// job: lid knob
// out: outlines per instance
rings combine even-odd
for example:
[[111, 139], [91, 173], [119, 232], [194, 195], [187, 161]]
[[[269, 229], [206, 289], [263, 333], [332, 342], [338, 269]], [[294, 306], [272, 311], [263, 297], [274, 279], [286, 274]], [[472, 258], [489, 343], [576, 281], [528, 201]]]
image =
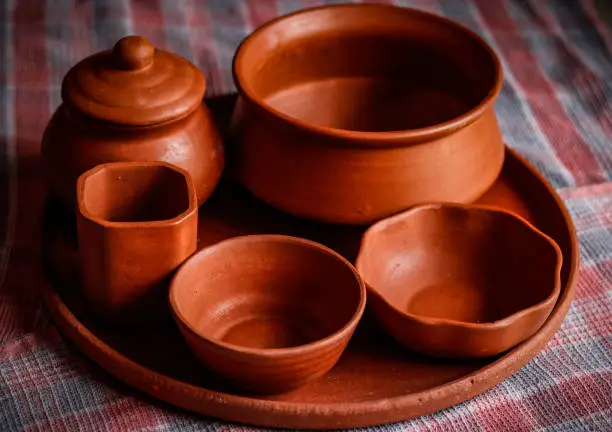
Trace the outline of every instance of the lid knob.
[[104, 50], [85, 58], [71, 68], [62, 81], [62, 99], [65, 104], [90, 117], [106, 122], [124, 125], [143, 126], [162, 123], [185, 116], [201, 106], [206, 87], [206, 79], [195, 65], [179, 55], [154, 47], [147, 39], [133, 35], [120, 39], [111, 50]]
[[155, 50], [154, 46], [145, 38], [138, 36], [126, 36], [118, 41], [113, 48], [113, 56], [116, 61], [118, 66], [122, 69], [133, 70], [143, 69], [150, 65], [153, 61], [153, 57]]

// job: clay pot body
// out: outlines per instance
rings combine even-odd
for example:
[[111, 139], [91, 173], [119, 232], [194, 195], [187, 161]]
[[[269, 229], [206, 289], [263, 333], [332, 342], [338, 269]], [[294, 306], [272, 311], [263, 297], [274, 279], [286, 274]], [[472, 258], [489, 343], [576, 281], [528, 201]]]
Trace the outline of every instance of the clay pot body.
[[222, 173], [224, 156], [221, 140], [216, 130], [209, 112], [203, 105], [188, 116], [171, 123], [140, 128], [124, 127], [98, 122], [73, 113], [66, 106], [60, 106], [53, 116], [45, 132], [42, 148], [47, 170], [46, 175], [50, 193], [69, 205], [74, 202], [76, 180], [80, 174], [100, 164], [119, 161], [162, 161], [171, 163], [189, 172], [196, 188], [199, 204], [203, 203], [213, 192]]
[[78, 207], [78, 239], [82, 278], [85, 295], [92, 311], [97, 315], [113, 321], [130, 322], [152, 321], [161, 317], [167, 309], [167, 293], [169, 278], [178, 265], [195, 252], [197, 243], [197, 197], [193, 183], [188, 173], [170, 164], [157, 162], [121, 162], [100, 165], [79, 177], [77, 189]]
[[342, 5], [305, 10], [275, 20], [256, 31], [242, 43], [234, 59], [234, 78], [240, 94], [233, 120], [234, 158], [233, 174], [256, 195], [279, 209], [304, 217], [329, 222], [363, 225], [424, 201], [471, 202], [484, 193], [497, 177], [503, 164], [504, 148], [493, 107], [502, 83], [501, 67], [495, 54], [476, 34], [446, 19], [411, 9], [378, 5]]
[[383, 327], [397, 340], [413, 350], [429, 355], [454, 358], [476, 358], [496, 355], [509, 349], [531, 336], [542, 326], [554, 307], [560, 290], [561, 251], [555, 242], [521, 218], [503, 211], [480, 206], [442, 204], [419, 206], [373, 225], [366, 231], [356, 265], [367, 284], [371, 307]]
[[118, 61], [139, 60], [143, 47], [153, 49], [146, 40], [136, 37], [127, 37], [118, 42], [113, 50], [96, 54], [83, 60], [67, 74], [62, 85], [63, 104], [58, 107], [45, 130], [42, 143], [42, 152], [48, 189], [50, 194], [59, 198], [67, 205], [74, 208], [76, 181], [80, 174], [102, 163], [121, 161], [159, 161], [171, 163], [189, 172], [196, 189], [199, 204], [203, 203], [215, 189], [224, 165], [224, 155], [221, 139], [210, 113], [202, 103], [206, 82], [198, 70], [184, 59], [167, 52], [154, 50], [147, 59], [151, 63], [141, 67], [137, 64], [128, 67]]
[[351, 264], [332, 250], [311, 241], [280, 235], [253, 235], [233, 238], [201, 250], [183, 265], [173, 279], [170, 290], [170, 304], [177, 323], [188, 345], [203, 364], [219, 374], [235, 386], [252, 392], [268, 394], [285, 392], [301, 386], [323, 375], [335, 365], [346, 347], [365, 309], [365, 286]]

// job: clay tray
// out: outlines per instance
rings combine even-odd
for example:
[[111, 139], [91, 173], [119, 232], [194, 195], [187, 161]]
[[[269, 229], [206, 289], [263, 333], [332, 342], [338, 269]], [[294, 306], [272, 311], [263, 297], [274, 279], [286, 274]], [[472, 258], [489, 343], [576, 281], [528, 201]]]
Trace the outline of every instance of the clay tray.
[[[498, 181], [478, 202], [512, 210], [523, 216], [555, 240], [563, 251], [562, 290], [554, 312], [535, 336], [503, 355], [480, 361], [443, 361], [417, 355], [395, 343], [379, 329], [370, 316], [365, 316], [347, 350], [335, 368], [321, 379], [290, 393], [272, 397], [256, 397], [231, 391], [201, 366], [188, 350], [172, 322], [162, 323], [159, 328], [135, 329], [108, 326], [90, 317], [83, 307], [77, 276], [78, 270], [74, 216], [64, 213], [52, 202], [46, 202], [44, 225], [45, 245], [45, 265], [51, 284], [44, 288], [44, 298], [58, 326], [84, 353], [117, 378], [154, 397], [192, 411], [226, 420], [264, 426], [296, 428], [337, 428], [365, 426], [398, 421], [434, 412], [466, 400], [492, 387], [518, 370], [540, 351], [559, 327], [568, 309], [574, 290], [578, 265], [578, 245], [572, 222], [564, 206], [554, 191], [537, 172], [513, 151], [508, 150], [503, 171]], [[281, 233], [306, 237], [330, 246], [351, 260], [355, 259], [363, 229], [319, 224], [290, 217], [259, 202], [238, 186], [223, 181], [212, 198], [200, 209], [199, 246], [203, 247], [233, 236], [249, 233]]]

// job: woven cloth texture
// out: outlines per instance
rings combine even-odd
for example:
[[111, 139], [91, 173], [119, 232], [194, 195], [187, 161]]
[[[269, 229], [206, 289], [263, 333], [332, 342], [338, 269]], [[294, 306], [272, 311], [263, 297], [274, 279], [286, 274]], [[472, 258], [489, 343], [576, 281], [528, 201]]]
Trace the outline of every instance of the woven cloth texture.
[[[69, 67], [89, 54], [109, 47], [121, 36], [140, 33], [159, 47], [177, 52], [199, 66], [208, 80], [207, 96], [232, 93], [231, 60], [240, 39], [272, 17], [325, 2], [304, 0], [223, 0], [195, 1], [163, 0], [51, 1], [1, 0], [0, 9], [0, 431], [33, 430], [114, 430], [245, 430], [249, 428], [204, 418], [153, 400], [115, 380], [68, 343], [54, 327], [37, 291], [45, 282], [40, 269], [40, 235], [38, 227], [43, 200], [39, 154], [42, 131], [60, 100], [59, 83]], [[558, 190], [574, 218], [581, 245], [581, 270], [575, 298], [563, 325], [543, 351], [513, 376], [473, 399], [437, 413], [374, 429], [385, 431], [460, 431], [585, 430], [612, 431], [612, 32], [591, 0], [406, 0], [392, 3], [428, 10], [460, 22], [480, 33], [502, 58], [505, 81], [496, 109], [505, 141], [535, 165]]]

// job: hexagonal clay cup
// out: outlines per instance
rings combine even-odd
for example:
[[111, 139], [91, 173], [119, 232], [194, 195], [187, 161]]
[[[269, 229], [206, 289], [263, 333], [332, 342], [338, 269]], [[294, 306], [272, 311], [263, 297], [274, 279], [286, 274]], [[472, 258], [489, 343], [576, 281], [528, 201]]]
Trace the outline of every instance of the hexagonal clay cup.
[[253, 235], [233, 238], [201, 250], [182, 266], [173, 279], [170, 290], [170, 304], [177, 323], [187, 343], [196, 356], [205, 366], [219, 374], [236, 387], [255, 393], [270, 394], [286, 392], [301, 386], [325, 374], [336, 364], [349, 341], [365, 309], [366, 297], [365, 285], [351, 264], [334, 251], [317, 243], [303, 239], [279, 235]]
[[139, 322], [155, 320], [165, 312], [167, 317], [167, 293], [169, 278], [177, 267], [189, 256], [196, 251], [197, 239], [197, 216], [198, 212], [196, 192], [190, 176], [185, 170], [164, 162], [119, 162], [99, 165], [79, 176], [77, 188], [78, 206], [78, 242], [84, 291], [90, 307], [95, 314], [111, 320], [125, 322]]
[[368, 286], [369, 303], [382, 326], [398, 341], [415, 351], [434, 356], [454, 358], [479, 358], [502, 353], [530, 337], [541, 327], [554, 307], [560, 291], [561, 251], [554, 241], [518, 216], [488, 207], [445, 204], [430, 204], [419, 206], [373, 225], [365, 233], [356, 266]]

